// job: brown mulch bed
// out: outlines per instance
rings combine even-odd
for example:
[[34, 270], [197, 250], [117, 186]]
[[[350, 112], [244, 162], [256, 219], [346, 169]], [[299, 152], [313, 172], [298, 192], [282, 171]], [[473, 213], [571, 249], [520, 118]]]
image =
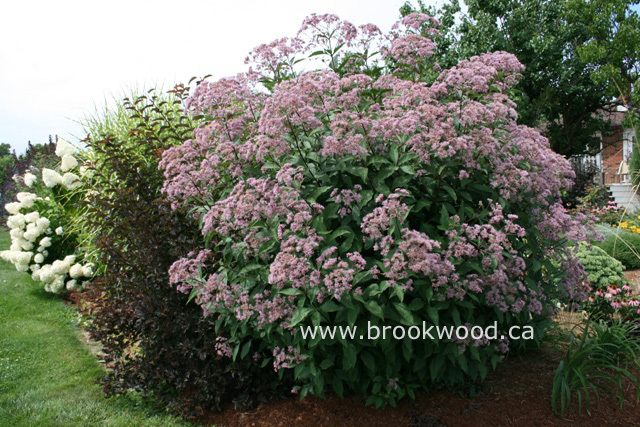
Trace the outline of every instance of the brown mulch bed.
[[[578, 413], [577, 406], [563, 419], [552, 414], [551, 405], [551, 387], [555, 370], [558, 365], [560, 357], [558, 350], [547, 349], [505, 361], [499, 370], [489, 375], [483, 386], [483, 390], [472, 399], [445, 391], [419, 394], [415, 402], [405, 400], [395, 408], [378, 409], [367, 407], [361, 402], [347, 398], [343, 399], [332, 395], [325, 400], [309, 396], [301, 401], [297, 399], [276, 401], [261, 405], [254, 410], [243, 412], [229, 408], [221, 413], [206, 415], [202, 421], [222, 427], [257, 426], [379, 426], [384, 427], [401, 426], [424, 427], [457, 426], [563, 426], [567, 425], [592, 426], [640, 426], [640, 406], [633, 401], [625, 403], [622, 409], [608, 397], [603, 399], [599, 407], [594, 405], [589, 412]], [[632, 400], [636, 395], [629, 390], [628, 397]]]

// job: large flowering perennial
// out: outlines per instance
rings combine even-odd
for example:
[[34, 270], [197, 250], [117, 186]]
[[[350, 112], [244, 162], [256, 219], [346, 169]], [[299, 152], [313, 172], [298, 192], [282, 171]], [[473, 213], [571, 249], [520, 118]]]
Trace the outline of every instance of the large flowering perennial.
[[32, 171], [26, 173], [22, 178], [26, 186], [31, 188], [34, 192], [22, 192], [17, 194], [17, 201], [9, 203], [4, 207], [10, 215], [7, 220], [7, 225], [10, 229], [11, 243], [10, 249], [0, 252], [0, 256], [14, 265], [18, 271], [31, 272], [33, 280], [42, 282], [46, 291], [59, 294], [65, 290], [83, 289], [93, 275], [93, 265], [82, 261], [75, 253], [76, 247], [73, 233], [66, 230], [69, 219], [69, 209], [73, 209], [78, 197], [76, 191], [80, 184], [80, 178], [76, 173], [78, 166], [78, 161], [75, 156], [76, 148], [62, 139], [58, 139], [55, 153], [60, 159], [60, 172], [45, 167], [40, 173], [42, 183]]
[[[295, 40], [285, 39], [257, 48], [249, 58], [254, 67], [249, 74], [201, 84], [192, 97], [190, 111], [209, 117], [190, 140], [165, 152], [160, 165], [166, 178], [163, 190], [175, 207], [190, 207], [199, 218], [210, 252], [197, 252], [175, 263], [170, 272], [173, 283], [193, 297], [230, 335], [225, 352], [235, 358], [258, 353], [280, 373], [291, 367], [304, 392], [321, 394], [326, 384], [339, 393], [348, 390], [367, 393], [377, 402], [412, 394], [415, 388], [481, 377], [517, 342], [458, 339], [453, 342], [319, 339], [303, 340], [296, 331], [298, 325], [355, 325], [364, 330], [369, 320], [375, 324], [419, 325], [423, 320], [432, 324], [481, 325], [497, 320], [505, 331], [510, 325], [530, 323], [541, 327], [553, 309], [549, 299], [562, 296], [578, 299], [586, 297], [583, 269], [563, 240], [585, 240], [584, 215], [571, 216], [560, 204], [560, 193], [571, 185], [573, 173], [567, 160], [550, 150], [548, 141], [535, 130], [516, 124], [515, 104], [507, 96], [523, 68], [514, 56], [503, 52], [480, 55], [441, 72], [433, 84], [426, 84], [420, 72], [432, 50], [435, 21], [424, 14], [407, 15], [386, 37], [371, 25], [358, 28], [329, 14], [308, 17]], [[329, 69], [295, 74], [290, 57], [324, 57]], [[374, 62], [370, 47], [378, 44], [386, 65]], [[558, 281], [564, 270], [573, 274]], [[268, 94], [257, 82], [265, 82]], [[277, 60], [289, 61], [279, 68]]]

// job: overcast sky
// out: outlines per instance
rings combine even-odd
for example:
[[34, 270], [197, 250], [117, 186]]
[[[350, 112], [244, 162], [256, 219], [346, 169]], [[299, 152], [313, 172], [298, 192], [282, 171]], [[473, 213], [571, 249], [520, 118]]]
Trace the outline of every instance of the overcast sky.
[[312, 1], [303, 0], [235, 1], [196, 0], [170, 1], [115, 0], [95, 2], [88, 0], [55, 0], [15, 1], [3, 0], [0, 6], [0, 142], [9, 143], [19, 153], [24, 152], [29, 140], [35, 143], [47, 142], [49, 134], [56, 134], [73, 142], [84, 137], [76, 121], [92, 113], [115, 95], [120, 98], [128, 87], [152, 87], [160, 84], [167, 88], [196, 76], [211, 74], [215, 77], [229, 76], [245, 70], [244, 59], [249, 51], [258, 44], [269, 42], [279, 37], [295, 35], [304, 17], [312, 13], [333, 13], [357, 25], [372, 22], [385, 31], [399, 18], [399, 9], [405, 0], [334, 0]]

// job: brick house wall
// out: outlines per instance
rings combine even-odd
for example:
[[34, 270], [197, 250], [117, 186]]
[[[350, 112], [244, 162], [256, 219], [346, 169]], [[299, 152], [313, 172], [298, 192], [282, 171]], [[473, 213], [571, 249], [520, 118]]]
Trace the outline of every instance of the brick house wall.
[[623, 128], [620, 126], [615, 126], [612, 130], [612, 134], [602, 138], [602, 146], [603, 148], [601, 153], [602, 163], [602, 178], [604, 185], [620, 183], [621, 178], [618, 174], [619, 167], [624, 158]]

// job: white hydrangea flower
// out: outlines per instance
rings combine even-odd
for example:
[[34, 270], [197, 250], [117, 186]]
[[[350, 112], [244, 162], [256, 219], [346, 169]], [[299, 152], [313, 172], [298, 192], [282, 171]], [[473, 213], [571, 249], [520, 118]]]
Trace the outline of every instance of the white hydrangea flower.
[[89, 263], [90, 264], [85, 265], [82, 270], [83, 270], [83, 275], [88, 278], [92, 277], [94, 273], [93, 270], [93, 264]]
[[74, 255], [69, 255], [64, 258], [64, 262], [68, 264], [69, 264], [70, 267], [74, 262], [76, 258], [76, 256]]
[[39, 213], [38, 211], [34, 211], [24, 215], [24, 217], [26, 222], [31, 223], [35, 223], [40, 217]]
[[62, 176], [55, 171], [47, 168], [43, 168], [42, 174], [42, 178], [45, 185], [49, 188], [51, 188], [57, 185], [62, 183]]
[[40, 246], [44, 248], [51, 246], [51, 238], [49, 237], [44, 237], [40, 242]]
[[[29, 242], [33, 243], [41, 234], [39, 229], [38, 231], [37, 227], [32, 229], [28, 230], [24, 233], [24, 239]], [[33, 224], [28, 224], [31, 225]]]
[[75, 290], [77, 287], [77, 281], [75, 280], [68, 280], [66, 284], [66, 289], [69, 290]]
[[68, 154], [72, 154], [76, 151], [75, 147], [65, 140], [61, 138], [59, 138], [57, 142], [56, 147], [55, 153], [58, 157], [62, 158], [66, 155]]
[[75, 157], [70, 154], [65, 154], [62, 158], [60, 170], [63, 172], [66, 172], [77, 167], [78, 163]]
[[9, 232], [12, 239], [12, 241], [14, 241], [22, 238], [24, 234], [24, 230], [20, 228], [13, 228], [15, 229], [11, 229], [10, 232]]
[[53, 272], [50, 264], [45, 265], [40, 268], [39, 272], [39, 280], [45, 283], [49, 283], [53, 281], [55, 279], [55, 275]]
[[34, 257], [34, 262], [36, 262], [38, 264], [42, 264], [44, 260], [44, 256], [40, 253], [37, 253]]
[[31, 187], [32, 187], [35, 182], [36, 182], [37, 178], [34, 174], [30, 173], [26, 173], [24, 176], [24, 182], [26, 186]]
[[21, 202], [13, 202], [5, 205], [5, 208], [9, 214], [16, 215], [20, 213], [19, 210], [23, 207]]
[[72, 190], [76, 188], [81, 184], [79, 176], [73, 173], [69, 172], [66, 172], [62, 177], [62, 184], [68, 189]]
[[62, 235], [63, 233], [63, 229], [60, 225], [59, 227], [57, 227], [55, 231], [56, 235]]
[[7, 222], [7, 226], [11, 229], [20, 229], [24, 227], [26, 222], [25, 215], [21, 214], [15, 214], [17, 215], [12, 215], [8, 217]]
[[23, 238], [20, 242], [20, 243], [22, 250], [26, 251], [30, 251], [32, 250], [34, 246], [33, 243], [28, 241], [24, 239]]
[[69, 271], [70, 265], [62, 260], [55, 260], [51, 265], [51, 270], [54, 274], [58, 276], [62, 276], [66, 275]]
[[41, 217], [36, 221], [36, 225], [39, 231], [44, 232], [49, 228], [50, 223], [49, 219], [45, 217]]
[[64, 281], [64, 277], [60, 276], [55, 279], [51, 284], [50, 289], [51, 287], [51, 292], [56, 293], [58, 293], [62, 291], [65, 285]]
[[0, 258], [8, 262], [11, 262], [10, 253], [14, 251], [12, 250], [2, 250], [4, 251], [0, 251]]
[[33, 206], [34, 202], [37, 198], [37, 195], [32, 193], [26, 192], [19, 192], [16, 196], [18, 200], [22, 205], [22, 207], [29, 208]]
[[84, 275], [83, 265], [79, 264], [75, 264], [70, 268], [69, 273], [70, 277], [74, 279], [78, 278]]

